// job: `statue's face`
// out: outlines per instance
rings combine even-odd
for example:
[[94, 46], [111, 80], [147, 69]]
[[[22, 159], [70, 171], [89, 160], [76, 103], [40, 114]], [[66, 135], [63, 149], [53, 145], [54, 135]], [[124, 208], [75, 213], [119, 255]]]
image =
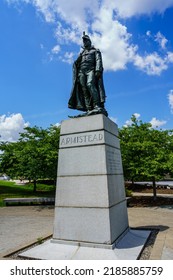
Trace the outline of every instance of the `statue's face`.
[[91, 46], [91, 41], [88, 39], [83, 39], [83, 44], [84, 48], [92, 47]]

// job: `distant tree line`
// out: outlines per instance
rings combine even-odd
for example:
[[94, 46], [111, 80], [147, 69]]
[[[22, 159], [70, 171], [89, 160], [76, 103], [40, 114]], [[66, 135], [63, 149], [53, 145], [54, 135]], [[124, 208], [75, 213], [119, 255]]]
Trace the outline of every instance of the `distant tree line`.
[[0, 172], [7, 174], [12, 178], [19, 178], [32, 180], [34, 183], [34, 191], [36, 191], [36, 183], [38, 179], [51, 179], [56, 181], [57, 171], [58, 152], [59, 142], [60, 128], [55, 126], [51, 126], [46, 129], [41, 128], [34, 126], [36, 127], [26, 127], [23, 133], [20, 133], [20, 139], [16, 142], [0, 142], [0, 151], [1, 149], [0, 158]]
[[162, 130], [154, 129], [150, 123], [145, 123], [138, 119], [132, 114], [131, 125], [122, 127], [119, 131], [121, 149], [123, 165], [124, 173], [126, 180], [131, 180], [132, 182], [142, 180], [151, 180], [153, 183], [154, 196], [156, 196], [155, 180], [163, 179], [166, 174], [173, 176], [173, 130]]
[[[131, 125], [122, 127], [119, 132], [124, 174], [126, 180], [131, 180], [132, 182], [142, 180], [152, 180], [154, 185], [156, 180], [160, 180], [168, 173], [173, 177], [173, 130], [165, 130], [153, 129], [150, 123], [145, 123], [138, 119], [133, 115], [131, 119]], [[25, 128], [24, 132], [20, 134], [20, 139], [16, 142], [0, 142], [0, 173], [4, 173], [13, 178], [26, 178], [34, 181], [35, 189], [36, 191], [36, 183], [38, 179], [52, 179], [56, 181], [57, 172], [58, 152], [59, 145], [60, 127], [52, 126], [46, 129], [35, 127], [29, 127]]]

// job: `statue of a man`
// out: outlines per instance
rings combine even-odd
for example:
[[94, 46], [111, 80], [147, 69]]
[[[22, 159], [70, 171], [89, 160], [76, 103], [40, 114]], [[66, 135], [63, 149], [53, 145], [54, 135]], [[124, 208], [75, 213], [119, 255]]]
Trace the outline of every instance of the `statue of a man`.
[[92, 44], [89, 36], [84, 33], [82, 38], [83, 40], [83, 50], [73, 65], [73, 86], [71, 94], [68, 105], [69, 108], [84, 111], [87, 113], [84, 115], [89, 115], [101, 113], [105, 114], [107, 116], [107, 112], [104, 107], [105, 99], [105, 91], [103, 81], [103, 69], [102, 58], [100, 50], [95, 48]]

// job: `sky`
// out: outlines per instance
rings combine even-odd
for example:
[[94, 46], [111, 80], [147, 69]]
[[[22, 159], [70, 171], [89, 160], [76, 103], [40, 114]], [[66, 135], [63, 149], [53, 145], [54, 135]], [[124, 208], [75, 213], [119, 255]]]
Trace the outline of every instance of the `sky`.
[[19, 134], [26, 126], [47, 128], [51, 125], [59, 124], [69, 116], [78, 115], [79, 111], [68, 109], [68, 100], [70, 96], [72, 85], [72, 65], [81, 50], [83, 30], [89, 35], [93, 45], [102, 52], [104, 71], [104, 83], [107, 97], [105, 105], [110, 117], [120, 128], [125, 125], [130, 125], [130, 119], [133, 114], [144, 122], [150, 122], [155, 129], [173, 129], [173, 31], [172, 27], [173, 13], [173, 0], [81, 0], [0, 0], [0, 7], [0, 131], [1, 141], [17, 141]]

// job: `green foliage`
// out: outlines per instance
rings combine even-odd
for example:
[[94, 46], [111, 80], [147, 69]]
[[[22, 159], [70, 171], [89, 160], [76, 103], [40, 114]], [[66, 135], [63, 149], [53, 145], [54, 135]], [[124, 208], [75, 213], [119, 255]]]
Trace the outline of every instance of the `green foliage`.
[[[170, 160], [172, 152], [173, 138], [172, 140], [171, 131], [165, 131], [154, 129], [152, 128], [150, 123], [144, 123], [133, 115], [131, 119], [132, 124], [119, 130], [120, 141], [124, 172], [125, 178], [129, 180], [145, 180], [154, 178], [159, 179], [163, 178], [164, 174], [170, 172], [170, 166], [171, 168]], [[173, 155], [172, 158], [173, 161]]]
[[60, 128], [55, 126], [51, 126], [50, 128], [46, 129], [35, 127], [27, 127], [24, 132], [20, 134], [20, 139], [16, 143], [1, 142], [0, 146], [0, 150], [4, 152], [0, 156], [0, 166], [1, 172], [8, 174], [12, 178], [22, 178], [29, 179], [34, 181], [34, 189], [36, 192], [36, 181], [39, 179], [43, 179], [47, 178], [56, 181], [57, 166], [58, 158], [58, 152], [59, 142]]
[[44, 238], [42, 237], [38, 237], [37, 240], [37, 242], [39, 245], [43, 243], [44, 242]]
[[125, 188], [125, 191], [126, 197], [132, 197], [132, 190], [128, 189], [129, 188]]

